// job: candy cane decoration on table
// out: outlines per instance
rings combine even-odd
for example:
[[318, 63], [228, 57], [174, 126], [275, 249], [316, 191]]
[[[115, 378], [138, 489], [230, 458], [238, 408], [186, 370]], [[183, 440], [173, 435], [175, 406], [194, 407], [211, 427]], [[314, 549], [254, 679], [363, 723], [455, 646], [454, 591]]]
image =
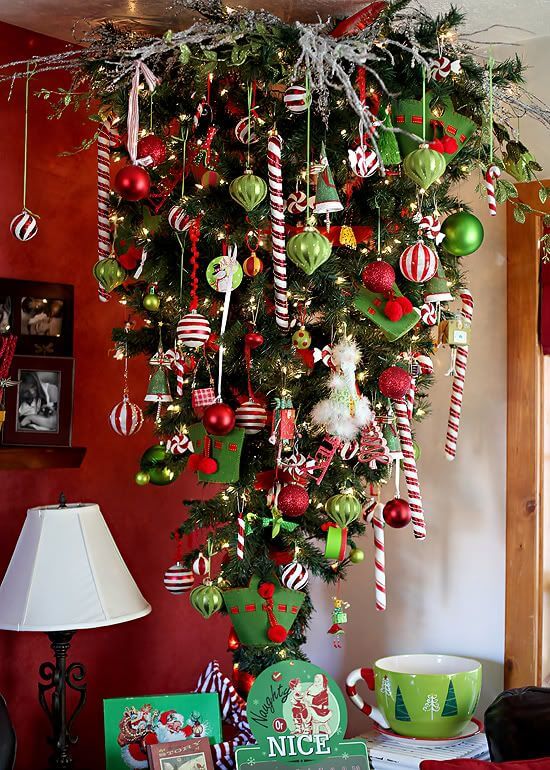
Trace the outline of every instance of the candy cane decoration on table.
[[[97, 215], [98, 237], [98, 261], [110, 256], [111, 249], [111, 231], [109, 217], [110, 177], [110, 148], [113, 144], [112, 120], [108, 119], [103, 122], [99, 130], [97, 140]], [[111, 297], [98, 282], [98, 296], [100, 301], [107, 302]]]
[[412, 515], [413, 530], [415, 538], [424, 540], [426, 533], [422, 501], [415, 458], [407, 403], [405, 399], [400, 399], [393, 402], [403, 457], [402, 461], [410, 508]]
[[289, 320], [287, 286], [287, 273], [286, 250], [284, 204], [282, 182], [282, 167], [281, 163], [282, 139], [277, 133], [273, 132], [268, 137], [268, 164], [269, 192], [272, 238], [272, 248], [273, 270], [275, 293], [275, 315], [277, 325], [284, 331], [289, 330]]
[[[445, 452], [446, 458], [450, 461], [454, 460], [456, 453], [456, 446], [458, 437], [462, 405], [465, 378], [469, 351], [469, 346], [460, 346], [456, 348], [456, 356], [451, 395], [451, 401], [448, 420], [445, 448]], [[462, 314], [465, 320], [471, 323], [473, 315], [474, 304], [470, 291], [466, 289], [462, 291], [460, 295], [462, 303]]]
[[496, 207], [495, 188], [495, 181], [501, 176], [501, 170], [498, 166], [493, 164], [487, 170], [485, 176], [485, 185], [487, 193], [487, 198], [489, 210], [489, 214], [492, 216], [496, 216], [497, 211]]
[[384, 524], [382, 512], [384, 507], [381, 503], [377, 503], [374, 512], [372, 521], [374, 537], [374, 544], [375, 552], [374, 556], [375, 574], [375, 595], [376, 609], [383, 612], [386, 608], [386, 589], [385, 566]]

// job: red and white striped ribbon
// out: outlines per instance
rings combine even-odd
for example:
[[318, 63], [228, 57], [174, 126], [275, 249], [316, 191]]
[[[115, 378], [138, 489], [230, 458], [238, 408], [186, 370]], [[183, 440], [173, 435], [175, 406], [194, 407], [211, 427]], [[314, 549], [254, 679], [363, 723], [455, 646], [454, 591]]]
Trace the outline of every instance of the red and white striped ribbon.
[[499, 166], [492, 164], [488, 168], [485, 174], [485, 185], [487, 193], [487, 198], [489, 210], [489, 214], [495, 217], [497, 212], [496, 208], [495, 187], [495, 181], [501, 176], [501, 170]]
[[374, 555], [375, 575], [375, 595], [376, 609], [383, 612], [386, 608], [386, 588], [385, 565], [384, 525], [382, 512], [384, 506], [377, 502], [372, 520], [374, 539], [374, 545], [375, 551]]
[[275, 315], [277, 325], [286, 332], [289, 328], [289, 319], [287, 285], [287, 270], [285, 224], [281, 155], [282, 149], [282, 139], [278, 134], [274, 133], [269, 135], [268, 144], [268, 168], [272, 247], [273, 273], [275, 292]]
[[[456, 448], [459, 430], [463, 396], [465, 379], [469, 350], [469, 346], [456, 347], [456, 355], [454, 371], [451, 394], [451, 400], [448, 421], [445, 448], [445, 452], [446, 458], [450, 461], [454, 460], [456, 453]], [[466, 321], [471, 323], [473, 315], [474, 304], [472, 296], [469, 290], [464, 290], [460, 295], [462, 303], [462, 314]]]
[[143, 61], [135, 61], [135, 69], [129, 96], [127, 123], [127, 148], [132, 164], [137, 163], [137, 148], [139, 128], [139, 91], [140, 77], [142, 74], [150, 92], [153, 92], [160, 81]]
[[413, 530], [415, 538], [424, 539], [426, 535], [423, 507], [414, 452], [411, 429], [406, 400], [401, 399], [393, 402], [403, 457], [402, 461], [410, 508], [412, 513]]
[[[107, 118], [100, 127], [97, 140], [97, 216], [98, 238], [98, 260], [109, 257], [111, 250], [111, 230], [109, 218], [110, 172], [111, 161], [110, 156], [110, 148], [113, 143], [113, 134], [111, 120]], [[107, 302], [110, 298], [110, 294], [98, 283], [98, 296], [100, 301]]]

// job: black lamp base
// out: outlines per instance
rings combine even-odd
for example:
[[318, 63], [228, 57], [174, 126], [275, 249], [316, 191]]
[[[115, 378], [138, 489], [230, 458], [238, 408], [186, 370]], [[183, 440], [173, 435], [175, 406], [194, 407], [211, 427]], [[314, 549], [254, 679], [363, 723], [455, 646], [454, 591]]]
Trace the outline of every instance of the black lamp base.
[[[47, 633], [55, 658], [55, 666], [50, 660], [40, 665], [39, 671], [40, 677], [43, 681], [38, 683], [39, 701], [52, 726], [52, 735], [47, 741], [55, 748], [49, 759], [48, 766], [54, 770], [68, 770], [73, 767], [70, 746], [75, 744], [78, 739], [71, 732], [73, 721], [84, 705], [86, 698], [85, 667], [79, 663], [72, 663], [67, 667], [67, 654], [75, 631], [59, 631]], [[67, 687], [78, 693], [78, 701], [71, 715], [67, 718], [67, 705], [66, 701]]]

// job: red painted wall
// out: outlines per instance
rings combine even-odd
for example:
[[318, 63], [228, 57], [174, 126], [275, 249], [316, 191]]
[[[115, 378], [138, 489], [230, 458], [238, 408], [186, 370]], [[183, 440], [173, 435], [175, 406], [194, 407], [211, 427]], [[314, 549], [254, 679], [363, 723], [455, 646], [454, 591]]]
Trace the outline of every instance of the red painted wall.
[[[9, 235], [9, 221], [21, 210], [24, 84], [18, 80], [8, 103], [9, 84], [0, 84], [0, 277], [73, 283], [75, 287], [75, 347], [76, 369], [73, 433], [73, 445], [88, 447], [85, 461], [79, 470], [0, 471], [0, 575], [4, 575], [28, 507], [56, 502], [62, 489], [70, 501], [97, 501], [134, 578], [153, 607], [152, 614], [141, 620], [104, 629], [78, 632], [73, 645], [72, 659], [84, 662], [88, 673], [88, 703], [74, 726], [81, 739], [74, 751], [77, 767], [104, 767], [102, 701], [104, 697], [185, 691], [193, 687], [201, 668], [215, 656], [230, 670], [226, 647], [228, 620], [218, 617], [204, 622], [190, 607], [186, 598], [170, 596], [162, 587], [163, 572], [172, 561], [173, 548], [167, 536], [181, 520], [187, 481], [183, 477], [171, 486], [138, 488], [132, 481], [142, 450], [154, 441], [149, 424], [135, 437], [127, 440], [112, 433], [107, 420], [111, 407], [121, 399], [123, 366], [109, 355], [111, 328], [123, 322], [123, 308], [117, 303], [99, 304], [90, 270], [96, 258], [95, 205], [95, 149], [66, 158], [58, 155], [79, 145], [83, 137], [93, 134], [93, 125], [70, 111], [61, 120], [48, 120], [49, 103], [33, 98], [30, 106], [28, 207], [40, 216], [38, 235], [28, 243], [20, 243]], [[44, 741], [49, 727], [37, 701], [37, 668], [50, 655], [46, 635], [0, 631], [0, 691], [6, 697], [19, 740], [17, 768], [41, 766], [49, 750]], [[65, 44], [0, 22], [1, 62], [57, 51]], [[146, 390], [146, 365], [133, 361], [130, 371], [131, 393], [139, 404]], [[54, 73], [33, 78], [33, 90], [68, 86], [68, 78]]]

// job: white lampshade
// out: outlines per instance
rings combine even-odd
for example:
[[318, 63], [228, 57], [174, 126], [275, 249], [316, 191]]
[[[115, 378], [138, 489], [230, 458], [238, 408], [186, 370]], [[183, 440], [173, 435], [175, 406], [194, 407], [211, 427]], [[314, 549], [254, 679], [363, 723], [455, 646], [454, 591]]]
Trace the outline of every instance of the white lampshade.
[[118, 549], [97, 504], [70, 504], [65, 507], [49, 506], [29, 509], [13, 555], [0, 588], [0, 629], [30, 631], [64, 631], [98, 627], [125, 622], [145, 616], [151, 611], [151, 607], [141, 594]]

